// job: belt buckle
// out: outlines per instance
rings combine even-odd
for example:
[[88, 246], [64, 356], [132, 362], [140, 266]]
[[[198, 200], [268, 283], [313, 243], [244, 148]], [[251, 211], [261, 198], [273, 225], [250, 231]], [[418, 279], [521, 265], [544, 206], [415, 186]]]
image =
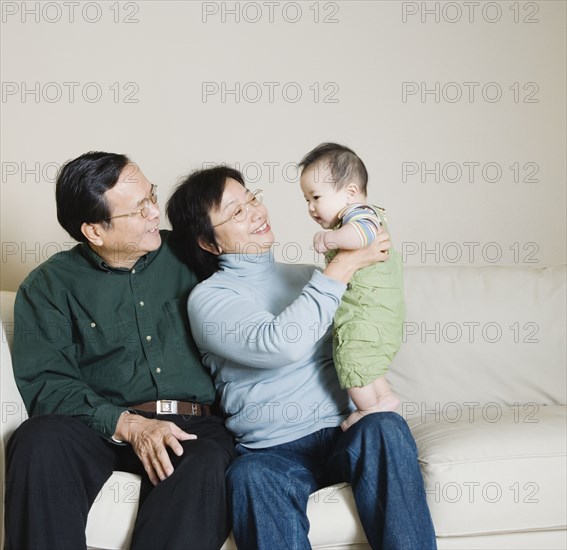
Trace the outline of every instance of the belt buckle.
[[198, 416], [199, 411], [198, 410], [198, 405], [195, 403], [191, 403], [191, 414], [194, 416]]
[[178, 410], [178, 400], [157, 400], [156, 403], [156, 414], [177, 414]]

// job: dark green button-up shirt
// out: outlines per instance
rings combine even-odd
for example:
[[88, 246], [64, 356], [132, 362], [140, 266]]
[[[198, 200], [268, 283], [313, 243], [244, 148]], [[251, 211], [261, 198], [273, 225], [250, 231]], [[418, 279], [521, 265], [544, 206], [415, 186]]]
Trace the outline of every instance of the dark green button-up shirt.
[[56, 254], [29, 274], [18, 291], [15, 306], [15, 316], [13, 360], [16, 382], [30, 415], [63, 414], [78, 417], [103, 437], [113, 436], [119, 416], [129, 407], [139, 403], [161, 399], [173, 399], [211, 404], [214, 399], [214, 387], [209, 374], [202, 366], [199, 354], [190, 335], [186, 307], [188, 294], [197, 282], [196, 277], [172, 252], [169, 241], [171, 232], [161, 231], [162, 245], [158, 250], [140, 258], [132, 270], [111, 268], [87, 244], [80, 244], [70, 250]]

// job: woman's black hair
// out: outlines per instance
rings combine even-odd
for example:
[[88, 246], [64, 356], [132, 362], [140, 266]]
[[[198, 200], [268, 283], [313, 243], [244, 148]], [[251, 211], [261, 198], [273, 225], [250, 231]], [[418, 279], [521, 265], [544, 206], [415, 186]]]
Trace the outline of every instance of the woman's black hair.
[[210, 218], [210, 211], [220, 207], [227, 179], [233, 179], [245, 186], [244, 180], [240, 172], [226, 166], [218, 166], [212, 168], [195, 171], [183, 179], [177, 186], [167, 202], [166, 209], [167, 216], [173, 229], [173, 247], [178, 255], [195, 273], [200, 280], [206, 279], [218, 270], [218, 256], [203, 249], [201, 243], [217, 246], [214, 231]]
[[130, 161], [127, 155], [102, 152], [88, 152], [64, 164], [58, 174], [56, 184], [56, 194], [57, 216], [60, 225], [69, 233], [71, 237], [80, 242], [88, 242], [81, 230], [82, 223], [101, 223], [111, 225], [107, 218], [111, 215], [104, 193], [113, 187], [117, 182], [122, 171]]

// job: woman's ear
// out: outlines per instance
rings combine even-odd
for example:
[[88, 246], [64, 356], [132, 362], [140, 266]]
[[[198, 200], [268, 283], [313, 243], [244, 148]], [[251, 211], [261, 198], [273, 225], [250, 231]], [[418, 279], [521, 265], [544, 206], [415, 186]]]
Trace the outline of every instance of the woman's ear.
[[86, 222], [81, 225], [81, 231], [88, 241], [92, 244], [99, 247], [103, 245], [103, 233], [101, 230], [101, 225], [97, 223], [86, 223]]
[[199, 246], [204, 250], [210, 253], [215, 255], [219, 255], [222, 254], [222, 249], [219, 245], [210, 243], [199, 237], [198, 242]]

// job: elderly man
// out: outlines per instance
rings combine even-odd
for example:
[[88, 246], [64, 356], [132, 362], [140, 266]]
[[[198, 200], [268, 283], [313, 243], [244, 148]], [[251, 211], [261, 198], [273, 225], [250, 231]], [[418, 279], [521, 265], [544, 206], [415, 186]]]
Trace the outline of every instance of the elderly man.
[[[213, 385], [190, 338], [185, 306], [189, 292], [197, 282], [194, 274], [173, 254], [168, 231], [159, 231], [160, 215], [155, 187], [125, 155], [91, 152], [64, 165], [56, 184], [57, 220], [79, 244], [69, 251], [58, 253], [32, 272], [20, 286], [15, 307], [14, 370], [16, 380], [31, 418], [21, 425], [9, 442], [7, 459], [6, 532], [8, 550], [42, 549], [77, 550], [86, 547], [85, 528], [89, 507], [114, 469], [138, 473], [143, 478], [140, 502], [131, 549], [202, 550], [220, 548], [229, 531], [224, 471], [234, 456], [233, 442], [221, 419], [210, 412], [215, 396]], [[55, 488], [61, 498], [50, 498]]]

